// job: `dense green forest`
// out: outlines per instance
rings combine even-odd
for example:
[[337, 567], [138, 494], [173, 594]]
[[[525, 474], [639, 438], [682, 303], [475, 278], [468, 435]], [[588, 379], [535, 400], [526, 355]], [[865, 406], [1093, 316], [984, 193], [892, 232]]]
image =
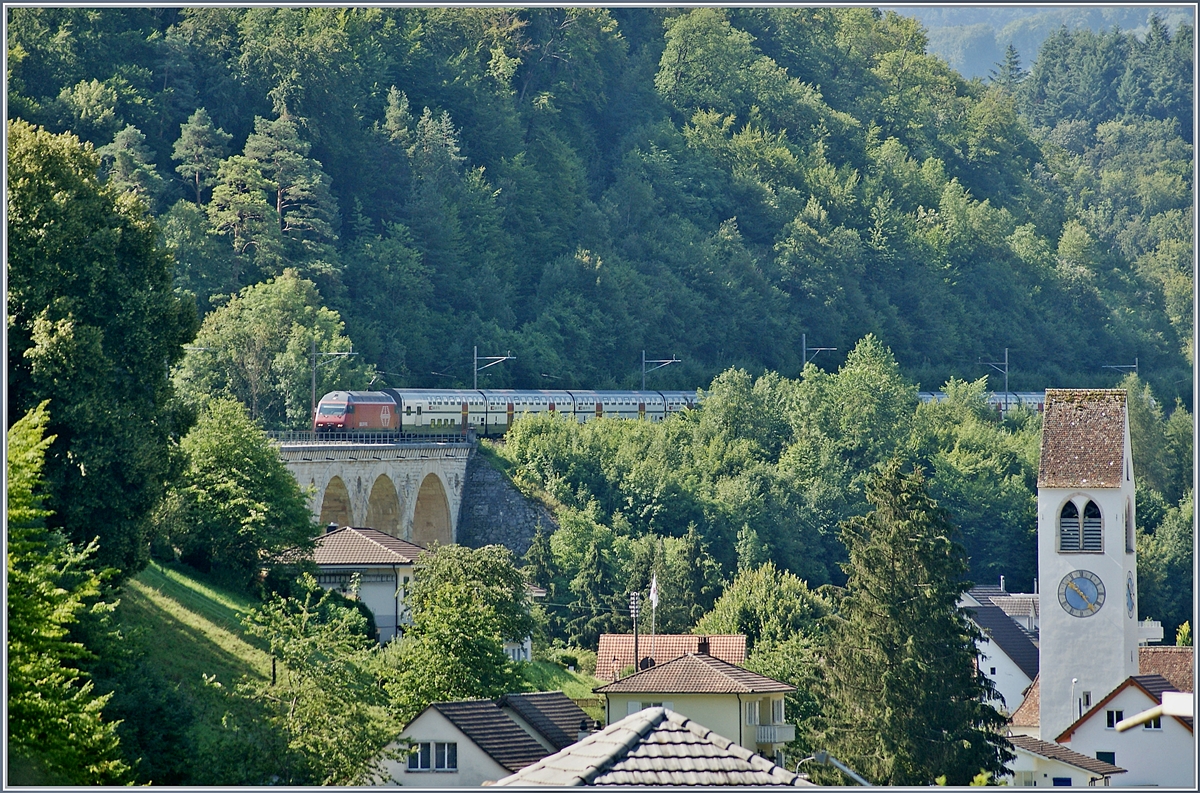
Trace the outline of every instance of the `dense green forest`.
[[802, 340], [839, 349], [823, 360], [835, 366], [864, 334], [875, 333], [922, 388], [988, 373], [979, 363], [1011, 351], [1013, 389], [1114, 383], [1109, 365], [1134, 363], [1168, 403], [1190, 394], [1192, 28], [1154, 25], [1144, 37], [1062, 30], [1051, 38], [1026, 77], [1018, 62], [999, 65], [996, 80], [968, 82], [926, 51], [926, 36], [915, 20], [865, 9], [208, 9], [13, 9], [10, 19], [10, 115], [90, 141], [102, 156], [106, 178], [143, 197], [175, 259], [175, 281], [206, 315], [243, 288], [293, 268], [313, 283], [381, 384], [434, 386], [469, 385], [471, 349], [511, 351], [517, 360], [489, 371], [486, 386], [616, 387], [636, 385], [641, 349], [686, 361], [656, 376], [660, 386], [694, 388], [728, 367], [798, 374]]
[[[847, 660], [832, 648], [883, 637], [872, 615], [928, 574], [939, 584], [920, 620], [944, 627], [903, 650], [977, 705], [987, 693], [962, 675], [974, 634], [954, 605], [968, 582], [1033, 584], [1039, 415], [1017, 409], [1001, 418], [986, 401], [1000, 381], [982, 363], [1011, 352], [1011, 388], [1126, 387], [1138, 491], [1139, 612], [1173, 632], [1192, 618], [1193, 28], [1150, 19], [1143, 34], [1058, 29], [1027, 65], [1010, 49], [988, 79], [966, 80], [933, 55], [916, 20], [868, 9], [22, 8], [8, 10], [8, 575], [10, 748], [22, 781], [325, 784], [362, 780], [399, 725], [431, 700], [499, 695], [546, 677], [506, 661], [501, 642], [533, 629], [539, 657], [577, 665], [602, 632], [628, 630], [628, 594], [660, 581], [659, 630], [747, 633], [750, 668], [795, 683], [796, 752], [827, 748], [894, 784], [961, 783], [1000, 764], [1004, 741], [980, 740], [997, 716], [981, 705], [937, 714], [965, 749], [929, 754], [921, 717], [860, 741], [837, 720], [887, 647]], [[308, 426], [312, 351], [323, 354], [317, 393], [337, 388], [470, 385], [472, 348], [516, 356], [480, 377], [481, 387], [634, 387], [642, 351], [684, 361], [653, 375], [652, 387], [706, 389], [703, 406], [660, 423], [525, 419], [485, 456], [556, 513], [521, 561], [505, 549], [447, 546], [426, 557], [406, 638], [380, 649], [363, 608], [317, 588], [295, 556], [319, 530], [263, 430]], [[228, 649], [175, 658], [148, 639], [165, 624], [179, 636], [221, 635]], [[871, 582], [871, 556], [884, 546], [902, 549], [912, 581]], [[204, 600], [214, 629], [153, 594], [169, 579]], [[864, 708], [914, 701], [923, 691], [898, 687]], [[545, 586], [549, 597], [527, 614], [525, 581]], [[938, 388], [948, 400], [920, 404], [917, 390]], [[804, 364], [802, 342], [831, 349]], [[907, 777], [886, 770], [902, 754]]]

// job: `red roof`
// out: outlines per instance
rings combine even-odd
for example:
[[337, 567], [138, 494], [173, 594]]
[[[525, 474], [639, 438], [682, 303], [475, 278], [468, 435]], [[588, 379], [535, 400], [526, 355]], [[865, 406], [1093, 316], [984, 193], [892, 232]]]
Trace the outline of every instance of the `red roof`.
[[795, 687], [758, 674], [708, 655], [688, 654], [594, 689], [596, 693], [610, 694], [633, 693], [675, 694], [694, 693], [783, 693], [795, 691]]
[[1157, 674], [1169, 681], [1176, 690], [1189, 693], [1194, 691], [1194, 662], [1193, 647], [1185, 646], [1139, 646], [1139, 673], [1145, 675]]
[[1124, 471], [1125, 406], [1126, 394], [1123, 389], [1047, 389], [1045, 398], [1039, 470], [1037, 484], [1039, 488], [1101, 487], [1120, 487]]
[[1032, 682], [1026, 691], [1022, 702], [1010, 718], [1010, 724], [1019, 727], [1040, 727], [1040, 674]]
[[[655, 636], [639, 635], [638, 653], [644, 658], [653, 658], [656, 663], [661, 664], [689, 653], [698, 653], [701, 639], [708, 638], [710, 655], [732, 664], [742, 664], [746, 657], [746, 636], [741, 634], [725, 635], [661, 634]], [[597, 654], [596, 677], [610, 682], [616, 679], [622, 669], [634, 665], [632, 634], [601, 634]]]
[[332, 530], [317, 539], [312, 557], [317, 565], [326, 566], [375, 565], [409, 565], [414, 563], [424, 548], [413, 543], [397, 538], [375, 529], [347, 527]]

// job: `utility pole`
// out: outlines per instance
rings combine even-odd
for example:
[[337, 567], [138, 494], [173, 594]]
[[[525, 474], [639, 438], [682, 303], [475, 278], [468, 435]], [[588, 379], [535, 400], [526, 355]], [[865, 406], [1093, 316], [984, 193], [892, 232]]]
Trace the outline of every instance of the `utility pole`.
[[1004, 413], [1007, 414], [1009, 407], [1009, 387], [1008, 383], [1009, 363], [1009, 348], [1005, 348], [1004, 362], [988, 362], [978, 361], [979, 364], [988, 366], [1004, 374], [1004, 388], [1005, 394], [1004, 409]]
[[[681, 359], [677, 359], [674, 354], [670, 360], [665, 359], [651, 360], [646, 359], [646, 354], [644, 349], [642, 352], [642, 369], [641, 390], [645, 392], [646, 386], [646, 373], [660, 369], [672, 364], [682, 362]], [[645, 368], [648, 363], [657, 365], [649, 369]]]
[[[478, 349], [476, 345], [474, 348], [473, 371], [473, 389], [478, 390], [477, 380], [479, 372], [485, 369], [511, 359], [516, 359], [509, 353], [504, 356], [489, 356], [481, 359], [478, 355]], [[480, 360], [491, 361], [482, 367], [478, 365]]]
[[814, 359], [819, 352], [824, 351], [836, 351], [837, 348], [831, 347], [816, 347], [810, 348], [807, 346], [806, 333], [802, 333], [802, 369], [809, 361], [808, 353], [811, 349]]
[[[315, 336], [311, 341], [310, 353], [311, 369], [311, 408], [310, 408], [312, 420], [315, 422], [316, 399], [316, 373], [318, 366], [318, 357], [346, 357], [359, 355], [351, 349], [349, 352], [328, 352], [318, 353], [316, 349], [316, 341]], [[323, 363], [331, 363], [334, 361], [324, 361]]]
[[635, 674], [640, 671], [638, 639], [638, 619], [640, 608], [640, 593], [635, 591], [630, 594], [630, 611], [633, 623], [633, 649]]
[[1101, 367], [1122, 371], [1127, 371], [1132, 370], [1135, 374], [1139, 374], [1138, 362], [1137, 356], [1133, 365], [1105, 365]]

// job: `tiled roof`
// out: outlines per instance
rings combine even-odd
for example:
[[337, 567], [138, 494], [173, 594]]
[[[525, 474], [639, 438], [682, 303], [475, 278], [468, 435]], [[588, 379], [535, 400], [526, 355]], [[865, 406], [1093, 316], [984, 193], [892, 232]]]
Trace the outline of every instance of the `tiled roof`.
[[501, 786], [579, 786], [602, 785], [642, 786], [808, 786], [812, 783], [673, 711], [656, 706], [632, 714], [575, 744], [495, 783]]
[[546, 756], [547, 752], [532, 736], [519, 726], [491, 700], [466, 701], [435, 703], [431, 705], [482, 750], [509, 771], [517, 771]]
[[1038, 488], [1095, 487], [1120, 487], [1124, 465], [1125, 395], [1124, 389], [1047, 389], [1044, 410], [1038, 483]]
[[655, 666], [593, 690], [598, 693], [610, 694], [627, 693], [745, 693], [792, 692], [795, 687], [752, 672], [714, 657], [689, 653], [666, 663]]
[[319, 565], [351, 565], [390, 564], [406, 565], [414, 563], [424, 548], [371, 528], [346, 527], [335, 529], [317, 538], [312, 559]]
[[1192, 647], [1167, 646], [1139, 646], [1139, 670], [1141, 674], [1155, 674], [1160, 675], [1170, 682], [1175, 690], [1183, 692], [1194, 692], [1194, 655]]
[[[1071, 725], [1054, 739], [1058, 742], [1069, 742], [1073, 733], [1084, 723], [1104, 710], [1106, 705], [1125, 689], [1131, 687], [1141, 690], [1156, 703], [1161, 704], [1163, 692], [1174, 690], [1174, 686], [1163, 676], [1156, 674], [1130, 676], [1112, 691], [1101, 699]], [[1172, 717], [1185, 726], [1189, 731], [1193, 731], [1193, 717]]]
[[1024, 698], [1021, 704], [1011, 716], [1009, 723], [1016, 727], [1040, 727], [1040, 693], [1039, 678], [1035, 677], [1033, 681], [1025, 692]]
[[[611, 681], [616, 679], [622, 669], [634, 665], [633, 634], [602, 634], [599, 639], [596, 676], [602, 680]], [[659, 665], [688, 653], [697, 653], [702, 636], [687, 634], [662, 634], [653, 636], [640, 635], [638, 651], [641, 656], [653, 658]], [[741, 634], [707, 636], [710, 655], [733, 664], [744, 663], [746, 655], [746, 636]]]
[[500, 708], [508, 707], [540, 733], [557, 751], [577, 741], [581, 721], [586, 720], [591, 723], [591, 718], [572, 700], [561, 691], [508, 694], [495, 701]]
[[1007, 738], [1016, 747], [1037, 755], [1065, 763], [1098, 775], [1109, 776], [1126, 772], [1126, 770], [1106, 762], [1081, 754], [1061, 745], [1040, 740], [1029, 736], [1014, 735]]
[[1031, 681], [1037, 676], [1039, 665], [1039, 651], [1026, 634], [1000, 607], [988, 605], [965, 609], [980, 628], [1021, 670]]
[[1035, 594], [1021, 594], [1017, 595], [991, 596], [988, 600], [991, 604], [1000, 608], [1010, 616], [1039, 616], [1039, 596]]

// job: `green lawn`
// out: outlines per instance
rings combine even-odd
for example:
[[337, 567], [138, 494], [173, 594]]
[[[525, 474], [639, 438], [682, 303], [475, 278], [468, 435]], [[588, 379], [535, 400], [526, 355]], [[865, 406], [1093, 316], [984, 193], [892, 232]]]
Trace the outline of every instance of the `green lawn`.
[[521, 664], [523, 677], [536, 691], [561, 690], [570, 698], [580, 702], [582, 708], [591, 718], [603, 720], [604, 712], [602, 702], [603, 696], [593, 693], [593, 689], [605, 683], [596, 678], [567, 670], [556, 664], [544, 661], [534, 661]]
[[186, 685], [199, 685], [202, 674], [213, 675], [224, 685], [231, 685], [244, 674], [266, 678], [270, 673], [270, 657], [243, 632], [240, 619], [256, 605], [253, 599], [224, 589], [204, 581], [200, 575], [180, 566], [166, 566], [153, 563], [126, 584], [117, 613], [123, 631], [140, 639], [148, 661], [167, 678]]

